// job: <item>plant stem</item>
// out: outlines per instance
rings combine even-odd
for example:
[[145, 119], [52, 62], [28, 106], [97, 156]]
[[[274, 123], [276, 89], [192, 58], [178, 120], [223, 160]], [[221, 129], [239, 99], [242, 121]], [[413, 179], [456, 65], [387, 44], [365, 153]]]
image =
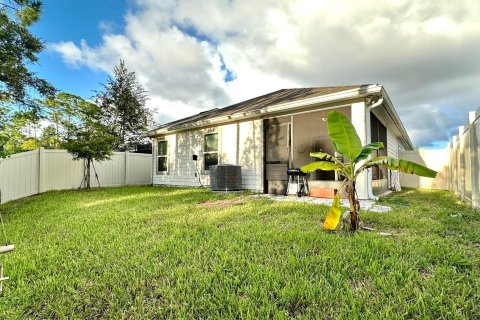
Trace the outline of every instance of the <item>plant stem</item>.
[[355, 183], [355, 181], [350, 180], [348, 186], [348, 190], [350, 206], [351, 222], [350, 230], [355, 232], [358, 228], [358, 215], [355, 196], [356, 192]]
[[89, 190], [90, 190], [90, 172], [91, 160], [89, 157], [87, 160], [87, 165], [86, 182], [86, 189]]

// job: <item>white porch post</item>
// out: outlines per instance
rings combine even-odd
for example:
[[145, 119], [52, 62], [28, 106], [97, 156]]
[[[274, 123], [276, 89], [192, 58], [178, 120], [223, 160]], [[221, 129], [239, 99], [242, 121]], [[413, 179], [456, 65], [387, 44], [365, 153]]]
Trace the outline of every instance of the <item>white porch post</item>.
[[[370, 115], [367, 109], [365, 102], [360, 102], [352, 104], [351, 109], [351, 121], [357, 132], [360, 138], [362, 145], [370, 143], [370, 131], [368, 130], [368, 126], [370, 122]], [[366, 170], [358, 176], [356, 184], [357, 191], [359, 199], [368, 199], [369, 194], [368, 190], [372, 188], [371, 181], [368, 170]], [[360, 165], [364, 163], [361, 161]]]

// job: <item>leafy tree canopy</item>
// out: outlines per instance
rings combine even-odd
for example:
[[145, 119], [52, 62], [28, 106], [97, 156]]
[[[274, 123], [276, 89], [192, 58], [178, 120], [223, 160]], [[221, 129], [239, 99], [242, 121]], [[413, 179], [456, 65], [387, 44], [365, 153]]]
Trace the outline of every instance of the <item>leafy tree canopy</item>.
[[136, 144], [141, 142], [152, 118], [152, 114], [145, 105], [148, 98], [145, 90], [137, 80], [134, 72], [128, 71], [123, 60], [120, 60], [119, 65], [115, 66], [113, 78], [109, 77], [106, 84], [103, 84], [103, 90], [99, 91], [95, 98], [96, 103], [101, 107], [104, 121], [110, 128], [110, 132], [115, 138], [114, 142], [112, 146], [114, 150], [126, 150], [130, 149]]
[[0, 104], [10, 103], [30, 106], [34, 104], [28, 93], [28, 89], [32, 89], [45, 96], [54, 94], [55, 90], [46, 80], [40, 78], [34, 73], [28, 70], [27, 65], [38, 61], [37, 55], [42, 51], [44, 47], [41, 41], [29, 31], [28, 27], [39, 20], [42, 5], [40, 1], [32, 0], [0, 0]]
[[[1, 115], [2, 112], [0, 107], [0, 116], [5, 122], [0, 123], [0, 146], [2, 146], [0, 153], [0, 158], [8, 156], [15, 153], [32, 150], [41, 146], [40, 140], [38, 139], [40, 130], [39, 125], [41, 118], [36, 109], [27, 111], [18, 110], [15, 112], [5, 113]], [[8, 109], [2, 109], [5, 111]]]
[[73, 95], [66, 95], [62, 98], [65, 103], [65, 117], [68, 121], [63, 122], [66, 133], [65, 149], [73, 156], [74, 160], [85, 160], [85, 166], [84, 180], [86, 189], [90, 189], [90, 169], [93, 162], [95, 160], [100, 162], [111, 158], [112, 152], [111, 146], [113, 142], [114, 138], [109, 131], [109, 127], [102, 123], [102, 114], [100, 108], [96, 105], [81, 98]]

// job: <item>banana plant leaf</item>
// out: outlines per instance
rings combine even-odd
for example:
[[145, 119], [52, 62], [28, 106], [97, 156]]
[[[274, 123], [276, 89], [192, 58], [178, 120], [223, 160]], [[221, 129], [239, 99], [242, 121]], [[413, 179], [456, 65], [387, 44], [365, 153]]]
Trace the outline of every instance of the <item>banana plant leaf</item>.
[[392, 170], [397, 170], [406, 173], [411, 174], [415, 174], [419, 176], [429, 177], [432, 178], [436, 178], [437, 172], [433, 170], [419, 164], [410, 161], [404, 160], [388, 157], [379, 157], [371, 160], [366, 163], [366, 168], [371, 167], [376, 165], [386, 167]]
[[380, 149], [384, 147], [383, 142], [375, 142], [366, 145], [362, 147], [362, 150], [359, 156], [356, 158], [354, 162], [358, 162], [367, 159], [370, 154], [372, 154], [373, 151], [376, 150]]
[[346, 116], [341, 113], [337, 111], [333, 111], [328, 113], [327, 117], [327, 121], [328, 133], [337, 152], [341, 153], [344, 156], [351, 160], [355, 159], [359, 156], [362, 151], [362, 147], [360, 139], [355, 129]]
[[337, 159], [333, 156], [327, 153], [321, 152], [314, 152], [309, 154], [311, 155], [309, 156], [317, 158], [321, 160], [332, 161], [336, 161]]
[[336, 230], [337, 227], [340, 220], [341, 213], [340, 204], [340, 195], [338, 192], [334, 197], [332, 205], [323, 224], [323, 227], [328, 230], [332, 231]]
[[306, 173], [311, 172], [313, 172], [317, 170], [330, 171], [331, 171], [343, 168], [340, 164], [332, 163], [334, 162], [324, 161], [316, 161], [318, 162], [313, 162], [302, 167], [301, 171]]

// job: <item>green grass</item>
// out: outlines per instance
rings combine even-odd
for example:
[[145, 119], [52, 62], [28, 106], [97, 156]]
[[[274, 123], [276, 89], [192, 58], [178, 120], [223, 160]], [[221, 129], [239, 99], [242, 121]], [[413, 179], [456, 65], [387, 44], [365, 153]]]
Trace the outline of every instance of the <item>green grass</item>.
[[[267, 199], [254, 199], [243, 194], [214, 194], [202, 189], [185, 189], [150, 187], [122, 187], [83, 192], [73, 191], [51, 192], [0, 206], [9, 236], [16, 246], [16, 251], [2, 256], [6, 259], [6, 273], [11, 277], [0, 300], [0, 318], [109, 318], [113, 319], [178, 318], [309, 318], [332, 319], [361, 318], [480, 319], [480, 213], [474, 212], [449, 193], [442, 191], [408, 190], [381, 199], [380, 203], [394, 208], [390, 213], [362, 213], [365, 224], [375, 228], [376, 232], [344, 233], [329, 233], [321, 230], [320, 223], [327, 213], [327, 207], [295, 203], [273, 202]], [[379, 236], [378, 231], [393, 233], [393, 237]]]

